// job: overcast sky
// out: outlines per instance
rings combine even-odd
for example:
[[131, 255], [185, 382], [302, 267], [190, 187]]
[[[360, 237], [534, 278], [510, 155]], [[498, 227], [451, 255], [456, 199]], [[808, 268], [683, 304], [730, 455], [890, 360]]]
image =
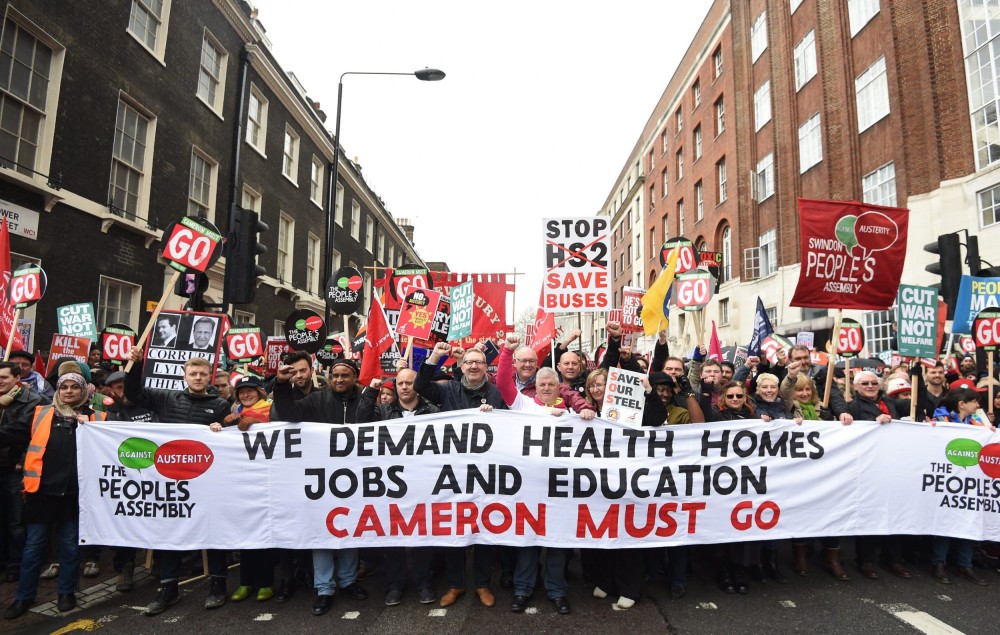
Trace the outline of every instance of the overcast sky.
[[709, 8], [711, 1], [624, 0], [588, 4], [557, 0], [502, 3], [382, 0], [253, 0], [282, 68], [296, 75], [312, 99], [321, 103], [333, 131], [338, 79], [344, 71], [413, 71], [424, 67], [439, 68], [448, 74], [442, 82], [422, 82], [410, 77], [345, 77], [341, 137], [348, 158], [358, 158], [366, 179], [396, 218], [409, 218], [415, 226], [415, 245], [426, 261], [446, 261], [453, 272], [527, 272], [517, 278], [517, 313], [538, 302], [542, 267], [542, 217], [593, 216], [601, 208], [646, 121]]

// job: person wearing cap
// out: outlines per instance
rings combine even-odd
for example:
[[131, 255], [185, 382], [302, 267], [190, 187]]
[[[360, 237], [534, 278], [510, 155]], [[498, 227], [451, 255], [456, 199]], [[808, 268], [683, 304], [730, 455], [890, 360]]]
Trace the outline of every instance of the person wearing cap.
[[975, 376], [977, 373], [977, 364], [975, 356], [970, 353], [966, 353], [959, 361], [959, 369], [962, 376]]
[[[145, 388], [143, 384], [142, 370], [143, 350], [137, 346], [130, 350], [129, 359], [133, 364], [125, 379], [124, 392], [126, 399], [131, 403], [148, 408], [163, 422], [177, 422], [206, 425], [214, 432], [222, 431], [224, 418], [229, 414], [230, 406], [226, 401], [209, 392], [213, 367], [207, 359], [200, 357], [189, 358], [184, 364], [184, 381], [187, 387], [181, 391]], [[143, 614], [147, 616], [157, 615], [179, 600], [178, 586], [181, 570], [181, 551], [157, 551], [160, 564], [160, 587], [156, 598], [146, 608]], [[205, 603], [205, 609], [215, 609], [225, 604], [227, 598], [226, 583], [228, 572], [225, 550], [209, 549], [207, 553], [210, 582], [209, 593]]]
[[[295, 422], [305, 421], [332, 424], [353, 424], [358, 422], [357, 414], [361, 391], [357, 384], [359, 372], [357, 365], [351, 360], [340, 359], [334, 361], [330, 369], [330, 390], [312, 390], [300, 399], [296, 399], [291, 379], [297, 374], [293, 365], [285, 364], [278, 368], [273, 391], [272, 416], [277, 420]], [[356, 580], [360, 554], [357, 548], [335, 550], [315, 548], [312, 552], [316, 598], [312, 606], [312, 615], [319, 616], [326, 614], [331, 608], [335, 592], [338, 588], [353, 599], [364, 600], [369, 595]]]
[[8, 360], [18, 365], [20, 372], [20, 383], [40, 396], [43, 404], [50, 404], [54, 395], [54, 389], [51, 384], [39, 373], [34, 368], [35, 359], [33, 355], [27, 351], [23, 350], [15, 350], [10, 353]]
[[389, 404], [395, 401], [397, 397], [393, 380], [388, 380], [383, 384], [381, 385], [378, 403], [381, 404]]
[[[677, 405], [676, 395], [679, 389], [677, 379], [672, 375], [662, 372], [649, 373], [648, 379], [644, 381], [644, 388], [648, 382], [648, 389], [646, 393], [646, 408], [650, 407], [654, 401], [659, 402], [666, 415], [661, 421], [652, 425], [671, 425], [692, 423], [692, 417], [689, 409], [681, 407]], [[686, 399], [690, 402], [698, 403], [693, 395], [689, 394]], [[643, 425], [648, 425], [644, 417]]]
[[80, 569], [79, 552], [79, 513], [76, 447], [76, 429], [81, 423], [104, 419], [103, 413], [95, 413], [89, 405], [85, 379], [77, 373], [68, 373], [59, 377], [53, 404], [36, 406], [33, 419], [0, 426], [0, 447], [27, 447], [24, 464], [24, 475], [26, 543], [20, 567], [18, 587], [14, 602], [5, 609], [4, 619], [15, 619], [27, 612], [35, 599], [42, 565], [51, 534], [57, 535], [59, 570], [57, 608], [61, 613], [75, 608]]
[[[392, 421], [439, 412], [438, 408], [418, 394], [414, 388], [417, 372], [405, 367], [398, 370], [395, 382], [385, 381], [375, 377], [361, 395], [358, 410], [358, 423], [374, 421]], [[387, 587], [384, 603], [388, 606], [395, 606], [401, 603], [407, 577], [407, 549], [403, 547], [386, 547], [384, 551]], [[420, 604], [431, 604], [438, 600], [432, 586], [432, 561], [434, 547], [414, 547], [409, 550], [410, 570], [417, 587]], [[397, 398], [390, 402], [382, 402], [379, 397], [388, 385], [392, 385]]]
[[900, 376], [890, 378], [886, 382], [885, 399], [893, 404], [894, 409], [901, 417], [905, 416], [909, 418], [910, 407], [912, 391], [912, 386], [908, 379]]
[[[6, 546], [6, 553], [0, 551], [0, 563], [4, 564], [3, 581], [8, 582], [17, 582], [25, 540], [25, 530], [23, 525], [22, 464], [23, 446], [11, 446], [0, 449], [0, 530], [1, 544]], [[41, 397], [20, 382], [20, 369], [16, 363], [8, 361], [0, 363], [0, 428], [15, 426], [28, 427], [36, 407], [41, 404]]]
[[[257, 602], [270, 600], [274, 595], [274, 569], [276, 561], [276, 549], [242, 549], [240, 553], [240, 578], [239, 585], [230, 599], [234, 601], [244, 601], [255, 588]], [[265, 423], [270, 421], [271, 402], [267, 398], [260, 379], [250, 376], [244, 376], [235, 385], [236, 402], [224, 422], [228, 425], [235, 425], [244, 432], [256, 423]]]

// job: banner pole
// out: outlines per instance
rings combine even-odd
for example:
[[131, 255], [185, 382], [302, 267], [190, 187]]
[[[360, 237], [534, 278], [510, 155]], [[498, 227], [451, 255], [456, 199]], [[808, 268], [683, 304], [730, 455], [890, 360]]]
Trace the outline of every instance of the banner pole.
[[844, 391], [845, 399], [849, 402], [852, 398], [852, 382], [850, 376], [850, 358], [845, 358], [844, 362], [845, 384]]
[[17, 332], [17, 325], [22, 313], [23, 309], [15, 309], [12, 325], [3, 359], [4, 362], [9, 361], [9, 357], [12, 351], [13, 342], [15, 335]]
[[950, 365], [950, 361], [952, 356], [952, 352], [954, 344], [954, 333], [950, 333], [947, 341], [944, 362], [945, 371], [947, 372]]
[[[181, 271], [175, 271], [167, 284], [161, 297], [140, 338], [134, 345], [140, 349], [143, 349], [156, 320], [173, 289], [181, 274]], [[130, 359], [123, 370], [127, 373], [131, 371], [133, 363]]]
[[823, 404], [824, 407], [829, 407], [831, 389], [835, 370], [835, 360], [837, 351], [839, 347], [839, 334], [843, 317], [843, 310], [838, 308], [835, 320], [834, 328], [831, 339], [832, 339], [831, 353], [828, 362], [827, 375], [825, 384]]
[[[916, 421], [916, 412], [918, 400], [918, 396], [919, 382], [913, 382], [911, 387], [910, 410], [910, 416], [911, 420]], [[919, 370], [922, 372], [922, 369]]]
[[994, 364], [994, 351], [992, 350], [987, 351], [988, 375], [988, 412], [992, 414], [994, 413]]
[[413, 340], [413, 336], [407, 336], [407, 347], [405, 352], [404, 357], [407, 363], [407, 368], [412, 370], [412, 356]]

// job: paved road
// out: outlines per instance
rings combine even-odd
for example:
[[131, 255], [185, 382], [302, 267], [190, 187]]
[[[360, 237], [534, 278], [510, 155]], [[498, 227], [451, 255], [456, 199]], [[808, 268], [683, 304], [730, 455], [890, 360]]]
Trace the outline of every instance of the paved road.
[[[736, 633], [887, 634], [904, 633], [996, 633], [995, 597], [1000, 583], [1000, 575], [985, 569], [978, 570], [992, 585], [984, 589], [957, 578], [950, 587], [934, 582], [923, 565], [912, 567], [916, 577], [908, 582], [886, 574], [877, 582], [853, 574], [851, 582], [838, 582], [817, 568], [808, 577], [790, 579], [789, 584], [753, 584], [749, 596], [727, 595], [718, 591], [707, 574], [693, 578], [683, 599], [672, 599], [662, 581], [647, 585], [644, 598], [629, 612], [613, 612], [610, 601], [592, 598], [576, 570], [571, 580], [572, 615], [560, 617], [538, 591], [527, 614], [509, 613], [510, 591], [497, 589], [497, 604], [492, 610], [481, 606], [471, 593], [449, 609], [420, 605], [411, 591], [400, 606], [387, 607], [383, 605], [384, 579], [378, 571], [362, 583], [372, 595], [366, 602], [337, 598], [332, 611], [319, 619], [309, 614], [313, 594], [300, 591], [288, 604], [245, 602], [207, 612], [201, 607], [208, 587], [205, 581], [182, 588], [182, 601], [158, 617], [142, 617], [140, 610], [156, 593], [151, 579], [128, 595], [116, 594], [91, 607], [55, 617], [32, 614], [15, 622], [0, 622], [0, 633], [63, 633], [97, 631], [103, 634], [174, 633], [284, 633], [331, 630], [341, 633], [388, 634], [513, 633], [530, 629], [530, 633], [664, 633], [687, 634]], [[234, 588], [237, 572], [233, 570], [230, 580], [230, 591]], [[438, 590], [443, 590], [444, 582], [438, 579]]]

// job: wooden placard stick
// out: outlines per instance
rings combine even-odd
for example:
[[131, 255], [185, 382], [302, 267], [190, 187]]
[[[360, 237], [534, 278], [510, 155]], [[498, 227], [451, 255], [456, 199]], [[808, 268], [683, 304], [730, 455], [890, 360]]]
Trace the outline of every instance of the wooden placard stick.
[[[175, 271], [167, 284], [159, 301], [139, 340], [135, 344], [140, 350], [144, 348], [145, 344], [158, 317], [163, 307], [173, 290], [178, 280], [181, 275], [181, 271]], [[126, 365], [124, 369], [125, 373], [129, 373], [134, 363], [130, 360]]]
[[835, 363], [836, 353], [839, 347], [839, 334], [843, 317], [843, 310], [838, 308], [832, 335], [832, 339], [833, 343], [829, 357], [824, 393], [823, 406], [829, 408], [830, 396], [835, 369]]

